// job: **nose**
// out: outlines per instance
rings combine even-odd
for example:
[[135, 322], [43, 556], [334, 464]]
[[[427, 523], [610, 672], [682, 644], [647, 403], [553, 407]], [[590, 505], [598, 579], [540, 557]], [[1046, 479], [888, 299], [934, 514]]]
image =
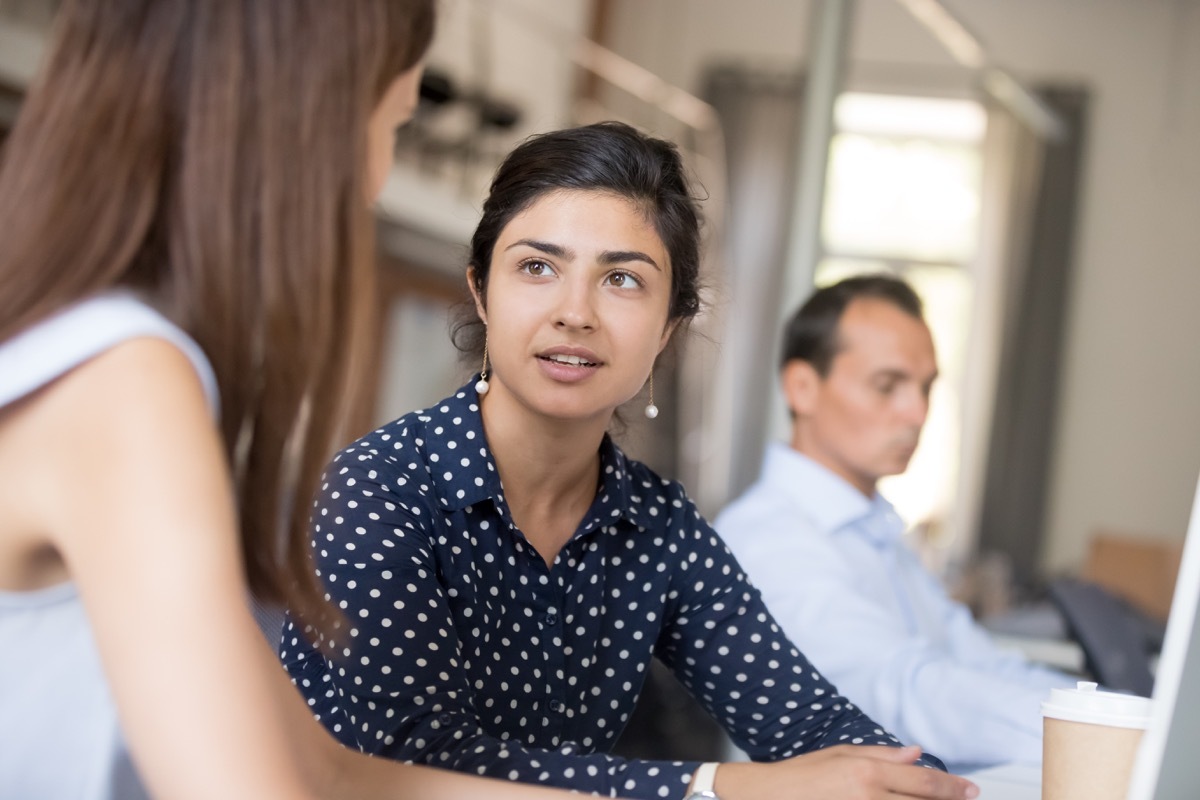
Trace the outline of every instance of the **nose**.
[[914, 387], [913, 391], [905, 393], [905, 398], [900, 407], [901, 418], [907, 424], [919, 430], [924, 424], [927, 418], [930, 404], [929, 397], [920, 387]]
[[562, 285], [557, 304], [554, 309], [553, 323], [558, 329], [593, 330], [596, 326], [597, 320], [592, 287], [584, 280], [565, 280]]

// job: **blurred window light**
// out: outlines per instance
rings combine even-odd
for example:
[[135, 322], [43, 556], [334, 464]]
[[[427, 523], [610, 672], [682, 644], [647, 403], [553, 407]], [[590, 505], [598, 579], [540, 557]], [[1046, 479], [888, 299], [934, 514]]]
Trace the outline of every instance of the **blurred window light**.
[[835, 113], [836, 132], [831, 145], [823, 219], [823, 247], [832, 254], [939, 262], [968, 262], [974, 255], [978, 239], [982, 166], [979, 146], [987, 125], [984, 109], [973, 101], [860, 94], [848, 94], [839, 99]]
[[918, 97], [848, 92], [837, 98], [834, 111], [835, 125], [839, 131], [869, 134], [884, 134], [892, 136], [909, 136], [976, 143], [982, 140], [986, 127], [986, 113], [979, 103], [969, 100], [944, 98]]
[[969, 262], [977, 248], [980, 211], [981, 162], [978, 146], [909, 137], [900, 138], [839, 132], [832, 142], [823, 219], [823, 246], [830, 253], [927, 261]]

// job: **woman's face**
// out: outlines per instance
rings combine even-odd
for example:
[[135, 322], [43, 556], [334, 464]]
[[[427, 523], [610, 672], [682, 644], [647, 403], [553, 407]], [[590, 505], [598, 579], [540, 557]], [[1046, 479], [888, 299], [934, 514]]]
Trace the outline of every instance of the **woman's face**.
[[374, 202], [381, 191], [394, 164], [395, 140], [396, 130], [410, 120], [417, 106], [423, 65], [419, 63], [396, 78], [386, 91], [370, 117], [367, 130], [367, 180], [368, 201]]
[[557, 419], [607, 419], [618, 406], [633, 397], [646, 382], [657, 354], [665, 347], [674, 325], [667, 322], [671, 288], [671, 267], [666, 249], [650, 221], [636, 204], [614, 194], [597, 191], [563, 190], [544, 195], [510, 221], [502, 231], [493, 250], [484, 305], [475, 295], [478, 312], [487, 325], [488, 354], [491, 365], [489, 403], [515, 401], [536, 413]]

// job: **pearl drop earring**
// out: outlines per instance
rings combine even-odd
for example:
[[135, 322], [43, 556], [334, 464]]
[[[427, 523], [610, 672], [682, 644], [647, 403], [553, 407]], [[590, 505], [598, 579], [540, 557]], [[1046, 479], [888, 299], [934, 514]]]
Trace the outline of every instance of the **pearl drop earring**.
[[488, 365], [488, 356], [487, 341], [485, 337], [483, 356], [483, 360], [480, 379], [476, 382], [475, 387], [476, 392], [480, 395], [486, 395], [490, 389], [490, 385], [487, 379]]
[[659, 410], [654, 403], [653, 370], [652, 368], [649, 378], [649, 400], [647, 405], [644, 410], [644, 413], [647, 418], [653, 420], [658, 416]]

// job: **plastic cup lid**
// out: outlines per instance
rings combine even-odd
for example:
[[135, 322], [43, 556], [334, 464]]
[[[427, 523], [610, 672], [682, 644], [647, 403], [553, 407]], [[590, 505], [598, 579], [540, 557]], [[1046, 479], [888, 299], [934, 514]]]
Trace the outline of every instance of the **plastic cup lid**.
[[1049, 698], [1040, 705], [1043, 717], [1069, 721], [1126, 728], [1144, 729], [1148, 724], [1152, 702], [1149, 698], [1099, 690], [1095, 682], [1079, 681], [1075, 689], [1052, 689]]

